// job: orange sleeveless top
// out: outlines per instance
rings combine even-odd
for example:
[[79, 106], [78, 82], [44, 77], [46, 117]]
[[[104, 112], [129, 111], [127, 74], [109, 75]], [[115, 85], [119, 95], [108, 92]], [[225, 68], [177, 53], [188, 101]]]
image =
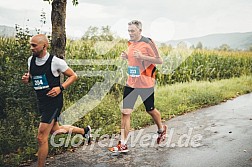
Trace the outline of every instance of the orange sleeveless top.
[[156, 65], [147, 61], [139, 59], [134, 58], [133, 55], [135, 50], [139, 50], [143, 55], [154, 57], [159, 57], [158, 51], [154, 43], [150, 38], [143, 37], [138, 41], [129, 41], [128, 44], [128, 54], [127, 52], [128, 58], [128, 71], [132, 71], [134, 69], [133, 71], [137, 71], [135, 69], [140, 70], [138, 75], [133, 75], [129, 74], [127, 81], [127, 86], [134, 88], [147, 88], [154, 87], [155, 83], [155, 77]]

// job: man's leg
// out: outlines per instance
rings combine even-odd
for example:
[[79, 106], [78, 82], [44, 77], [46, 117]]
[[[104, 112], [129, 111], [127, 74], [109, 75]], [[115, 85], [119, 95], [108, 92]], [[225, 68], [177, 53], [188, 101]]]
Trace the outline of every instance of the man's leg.
[[55, 132], [56, 130], [57, 132], [57, 134], [67, 133], [71, 131], [73, 133], [80, 134], [84, 135], [85, 131], [83, 128], [81, 128], [74, 126], [68, 125], [64, 125], [60, 126], [58, 122], [55, 122], [53, 127], [51, 131], [51, 134]]
[[126, 143], [127, 137], [129, 133], [130, 127], [130, 115], [131, 117], [130, 113], [132, 112], [132, 109], [122, 109], [121, 124], [121, 139], [118, 143], [116, 147], [110, 147], [109, 150], [113, 152], [117, 152], [118, 151], [123, 152], [127, 152], [128, 150]]
[[91, 144], [92, 140], [91, 132], [91, 128], [92, 127], [88, 126], [84, 128], [80, 128], [75, 126], [69, 125], [65, 125], [59, 126], [59, 123], [57, 122], [56, 121], [50, 133], [53, 134], [55, 131], [57, 136], [57, 134], [64, 134], [69, 132], [77, 134], [82, 134], [85, 139], [86, 137], [86, 139], [88, 143], [86, 144]]
[[122, 144], [126, 144], [126, 140], [129, 133], [130, 127], [130, 118], [132, 110], [133, 109], [123, 109], [122, 113], [121, 122], [121, 140]]
[[153, 87], [151, 88], [142, 89], [142, 92], [141, 90], [140, 95], [145, 106], [147, 113], [151, 115], [159, 130], [161, 129], [162, 130], [163, 126], [162, 128], [161, 116], [160, 112], [155, 108], [154, 103], [154, 89]]
[[159, 111], [155, 108], [156, 109], [152, 109], [154, 110], [148, 112], [152, 117], [158, 128], [158, 129], [162, 129], [161, 115]]
[[124, 88], [123, 97], [123, 106], [121, 120], [121, 140], [122, 144], [126, 144], [126, 140], [129, 133], [130, 127], [130, 117], [133, 110], [133, 108], [138, 96], [138, 92], [137, 89], [125, 86]]
[[148, 112], [152, 117], [158, 128], [158, 131], [157, 144], [159, 144], [163, 141], [164, 141], [166, 137], [167, 125], [162, 125], [161, 119], [161, 115], [159, 111], [156, 109], [154, 109]]
[[48, 138], [51, 130], [54, 124], [54, 119], [50, 124], [47, 123], [43, 123], [41, 122], [38, 129], [38, 134], [37, 138], [39, 146], [38, 155], [38, 167], [44, 167], [46, 158], [48, 154]]

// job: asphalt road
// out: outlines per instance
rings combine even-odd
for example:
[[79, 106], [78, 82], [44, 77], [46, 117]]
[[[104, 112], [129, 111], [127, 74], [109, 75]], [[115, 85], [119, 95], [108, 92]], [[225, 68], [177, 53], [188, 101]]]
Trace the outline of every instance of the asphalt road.
[[[126, 154], [114, 155], [107, 150], [108, 145], [116, 142], [118, 137], [111, 137], [115, 140], [105, 139], [90, 146], [82, 146], [73, 152], [67, 152], [63, 154], [48, 158], [47, 163], [48, 167], [97, 167], [123, 166], [164, 167], [247, 167], [252, 166], [252, 94], [247, 94], [218, 105], [202, 109], [177, 117], [165, 122], [168, 126], [168, 134], [165, 142], [158, 146], [155, 142], [156, 132], [157, 130], [155, 125], [147, 127], [143, 129], [131, 132], [132, 136], [129, 140], [130, 151]], [[36, 166], [35, 163], [30, 166]]]

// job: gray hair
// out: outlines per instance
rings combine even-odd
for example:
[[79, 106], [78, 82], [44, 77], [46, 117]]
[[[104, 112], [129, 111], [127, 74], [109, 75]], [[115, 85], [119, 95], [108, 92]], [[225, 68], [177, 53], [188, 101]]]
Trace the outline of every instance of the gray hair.
[[141, 21], [136, 20], [132, 20], [132, 21], [127, 24], [130, 25], [135, 25], [138, 29], [142, 30], [142, 25]]

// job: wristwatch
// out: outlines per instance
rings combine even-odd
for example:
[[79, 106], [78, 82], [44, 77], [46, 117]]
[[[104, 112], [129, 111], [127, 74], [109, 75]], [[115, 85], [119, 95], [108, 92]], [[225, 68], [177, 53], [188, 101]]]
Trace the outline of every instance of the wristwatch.
[[66, 89], [61, 85], [59, 86], [62, 93], [63, 89], [64, 90]]

